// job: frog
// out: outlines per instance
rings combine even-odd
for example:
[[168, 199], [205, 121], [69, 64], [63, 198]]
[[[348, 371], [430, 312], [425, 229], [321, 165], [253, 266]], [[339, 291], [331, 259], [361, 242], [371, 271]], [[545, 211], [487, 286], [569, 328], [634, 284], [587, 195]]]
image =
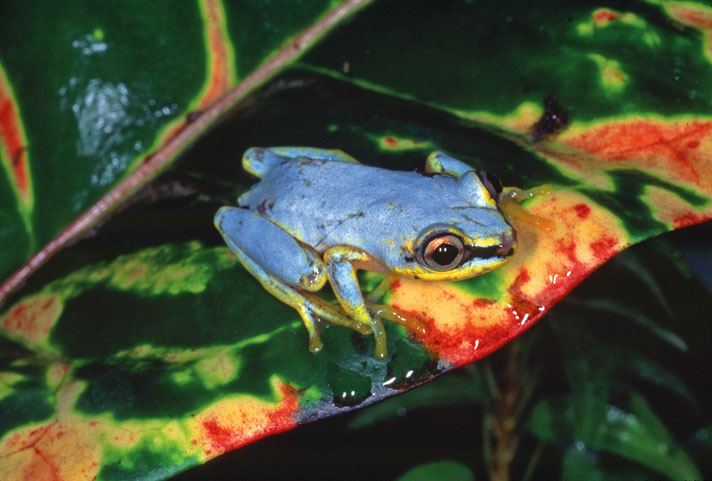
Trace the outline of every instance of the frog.
[[[373, 334], [375, 358], [383, 359], [388, 356], [386, 333], [381, 317], [361, 290], [356, 271], [365, 270], [395, 276], [404, 276], [428, 282], [464, 280], [496, 269], [512, 258], [517, 248], [516, 232], [499, 205], [503, 189], [501, 181], [493, 174], [473, 167], [441, 151], [436, 151], [427, 156], [424, 171], [399, 171], [363, 164], [341, 150], [309, 147], [252, 147], [242, 156], [242, 167], [260, 180], [237, 199], [237, 205], [221, 206], [214, 216], [215, 226], [239, 262], [273, 296], [297, 311], [307, 331], [309, 350], [317, 354], [323, 347], [319, 331], [322, 322], [344, 326], [366, 335]], [[329, 282], [338, 303], [330, 303], [317, 294]]]

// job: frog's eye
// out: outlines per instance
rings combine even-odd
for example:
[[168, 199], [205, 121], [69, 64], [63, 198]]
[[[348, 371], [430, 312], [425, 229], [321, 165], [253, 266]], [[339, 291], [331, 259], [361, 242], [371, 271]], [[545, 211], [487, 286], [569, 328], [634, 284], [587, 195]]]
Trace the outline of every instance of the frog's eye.
[[464, 247], [462, 241], [456, 236], [449, 234], [446, 234], [430, 239], [425, 246], [422, 257], [426, 264], [431, 268], [438, 271], [446, 271], [458, 266], [464, 254]]
[[503, 185], [500, 179], [494, 174], [490, 172], [484, 171], [477, 171], [478, 176], [490, 194], [494, 199], [499, 199], [499, 195], [503, 189]]

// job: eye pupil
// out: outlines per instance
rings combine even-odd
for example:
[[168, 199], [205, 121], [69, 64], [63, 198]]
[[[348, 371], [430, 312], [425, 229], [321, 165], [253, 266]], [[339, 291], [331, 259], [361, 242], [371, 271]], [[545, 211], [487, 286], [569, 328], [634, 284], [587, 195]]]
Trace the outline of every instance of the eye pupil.
[[432, 256], [433, 261], [442, 266], [446, 266], [454, 261], [458, 254], [458, 249], [454, 246], [446, 243], [442, 243], [433, 251]]
[[464, 255], [464, 247], [462, 241], [457, 236], [447, 233], [434, 236], [424, 243], [422, 259], [427, 266], [434, 270], [441, 271], [446, 271], [457, 267], [460, 263]]

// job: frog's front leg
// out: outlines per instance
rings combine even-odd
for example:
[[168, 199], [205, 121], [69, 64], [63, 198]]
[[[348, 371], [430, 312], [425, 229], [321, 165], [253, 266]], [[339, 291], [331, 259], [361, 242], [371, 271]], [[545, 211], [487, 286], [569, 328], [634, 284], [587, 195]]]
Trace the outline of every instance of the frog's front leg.
[[243, 156], [242, 160], [243, 168], [248, 172], [260, 178], [264, 177], [271, 169], [285, 161], [301, 158], [306, 158], [316, 160], [330, 160], [352, 163], [359, 163], [357, 160], [340, 150], [334, 149], [323, 149], [308, 147], [272, 147], [268, 148], [254, 147], [247, 150]]
[[426, 173], [445, 174], [458, 178], [465, 174], [466, 172], [475, 170], [473, 167], [442, 152], [434, 151], [427, 158], [425, 167]]
[[347, 315], [358, 322], [369, 325], [373, 331], [375, 344], [374, 355], [381, 360], [387, 356], [386, 334], [382, 323], [378, 318], [371, 315], [367, 309], [366, 302], [360, 288], [356, 273], [357, 269], [370, 268], [376, 262], [366, 253], [360, 249], [348, 246], [335, 246], [326, 251], [324, 258], [330, 283], [336, 296]]
[[316, 292], [324, 286], [327, 278], [323, 263], [318, 253], [311, 249], [300, 244], [285, 231], [257, 213], [246, 209], [231, 207], [223, 207], [216, 212], [215, 223], [226, 242], [241, 263], [261, 284], [265, 289], [278, 299], [298, 311], [307, 329], [309, 337], [309, 349], [313, 352], [321, 351], [322, 345], [316, 325], [316, 317], [337, 324], [346, 326], [365, 334], [370, 333], [370, 325], [349, 319], [337, 312], [335, 308], [316, 296], [301, 291]]

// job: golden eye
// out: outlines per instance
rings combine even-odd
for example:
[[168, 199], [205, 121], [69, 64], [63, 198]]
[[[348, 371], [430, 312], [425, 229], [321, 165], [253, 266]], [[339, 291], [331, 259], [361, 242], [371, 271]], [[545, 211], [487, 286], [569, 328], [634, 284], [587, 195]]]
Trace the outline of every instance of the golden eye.
[[425, 246], [422, 257], [426, 264], [431, 268], [438, 271], [446, 271], [458, 266], [464, 254], [464, 247], [462, 241], [456, 236], [449, 234], [446, 234], [430, 239]]

